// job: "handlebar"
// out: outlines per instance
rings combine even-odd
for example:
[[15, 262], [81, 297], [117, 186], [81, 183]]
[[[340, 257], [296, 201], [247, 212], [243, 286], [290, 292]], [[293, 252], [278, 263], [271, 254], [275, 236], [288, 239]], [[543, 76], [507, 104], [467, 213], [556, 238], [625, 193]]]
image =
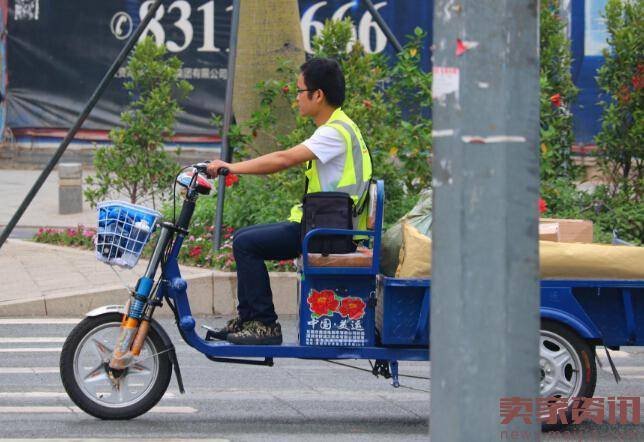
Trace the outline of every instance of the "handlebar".
[[[207, 168], [210, 163], [210, 161], [205, 161], [203, 162], [197, 163], [192, 165], [192, 167], [196, 169], [198, 173], [202, 173], [210, 177], [210, 176], [207, 171]], [[226, 176], [230, 173], [229, 169], [225, 167], [220, 167], [217, 172], [217, 176]]]

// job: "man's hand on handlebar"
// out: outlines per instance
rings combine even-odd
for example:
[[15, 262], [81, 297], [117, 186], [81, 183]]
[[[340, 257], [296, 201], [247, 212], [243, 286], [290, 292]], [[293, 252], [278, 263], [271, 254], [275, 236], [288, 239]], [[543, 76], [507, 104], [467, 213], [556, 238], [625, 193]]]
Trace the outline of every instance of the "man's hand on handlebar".
[[220, 160], [213, 160], [208, 164], [207, 168], [207, 172], [210, 177], [215, 178], [220, 174], [224, 174], [222, 169], [225, 169], [227, 171], [231, 169], [231, 164]]

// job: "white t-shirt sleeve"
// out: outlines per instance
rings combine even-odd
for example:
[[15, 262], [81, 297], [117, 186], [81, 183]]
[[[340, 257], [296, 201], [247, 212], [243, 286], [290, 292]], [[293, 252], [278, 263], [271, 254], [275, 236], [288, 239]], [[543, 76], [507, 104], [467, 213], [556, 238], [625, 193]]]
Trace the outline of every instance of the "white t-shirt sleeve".
[[331, 127], [325, 126], [320, 126], [309, 139], [305, 140], [302, 144], [309, 148], [323, 164], [344, 153], [346, 148], [343, 138], [337, 130]]

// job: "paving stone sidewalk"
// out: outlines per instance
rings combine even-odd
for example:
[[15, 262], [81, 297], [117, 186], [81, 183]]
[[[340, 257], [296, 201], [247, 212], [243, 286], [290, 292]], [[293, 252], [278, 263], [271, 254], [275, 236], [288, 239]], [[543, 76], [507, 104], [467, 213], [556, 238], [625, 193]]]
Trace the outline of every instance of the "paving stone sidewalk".
[[[121, 278], [110, 267], [96, 259], [92, 251], [34, 243], [22, 239], [30, 239], [39, 227], [75, 227], [79, 225], [92, 226], [96, 225], [96, 212], [85, 203], [83, 213], [68, 215], [58, 215], [58, 177], [55, 171], [50, 176], [18, 224], [15, 235], [4, 244], [0, 251], [0, 316], [72, 315], [83, 314], [97, 306], [112, 303], [124, 303], [127, 298], [124, 282], [131, 287], [145, 270], [147, 262], [142, 259], [132, 271], [116, 269]], [[228, 315], [234, 313], [236, 306], [236, 278], [235, 274], [200, 268], [181, 266], [182, 276], [189, 281], [189, 296], [193, 313], [205, 314], [214, 313]], [[0, 229], [4, 228], [41, 172], [33, 171], [0, 169]], [[279, 313], [294, 314], [297, 310], [295, 274], [277, 274], [271, 274], [275, 305]]]
[[[83, 212], [76, 214], [62, 215], [58, 214], [58, 188], [59, 182], [58, 173], [55, 169], [45, 182], [16, 226], [24, 228], [31, 227], [35, 228], [42, 227], [74, 227], [80, 224], [87, 226], [95, 226], [97, 217], [96, 213], [87, 203], [83, 201]], [[4, 227], [11, 219], [33, 185], [40, 175], [42, 171], [4, 169], [0, 169], [0, 226]], [[92, 172], [83, 171], [83, 179]], [[123, 194], [118, 199], [128, 200]]]

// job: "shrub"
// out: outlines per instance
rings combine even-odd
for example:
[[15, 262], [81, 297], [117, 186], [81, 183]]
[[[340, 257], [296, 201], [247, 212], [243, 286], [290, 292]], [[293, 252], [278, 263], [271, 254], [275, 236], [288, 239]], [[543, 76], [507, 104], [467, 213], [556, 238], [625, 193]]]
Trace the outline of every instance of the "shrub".
[[609, 181], [607, 188], [608, 196], [621, 198], [626, 204], [642, 204], [644, 195], [644, 60], [644, 3], [613, 0], [609, 0], [604, 14], [607, 23], [609, 49], [604, 51], [605, 63], [599, 71], [598, 83], [606, 95], [607, 100], [602, 102], [603, 112], [603, 122], [601, 131], [596, 138], [599, 151], [599, 165]]
[[86, 182], [90, 187], [83, 193], [92, 206], [112, 195], [126, 193], [132, 203], [151, 197], [154, 207], [157, 199], [166, 193], [176, 172], [176, 166], [164, 148], [163, 142], [172, 135], [176, 115], [181, 109], [177, 101], [186, 98], [192, 87], [188, 82], [177, 78], [181, 63], [176, 57], [167, 58], [165, 46], [157, 46], [151, 38], [145, 38], [135, 49], [128, 62], [127, 71], [131, 79], [124, 84], [132, 101], [128, 108], [120, 115], [124, 127], [113, 129], [108, 136], [114, 145], [97, 149], [94, 160], [96, 176], [87, 178]]
[[574, 139], [572, 115], [570, 107], [578, 92], [571, 79], [571, 53], [568, 40], [565, 34], [565, 22], [560, 15], [559, 2], [555, 0], [547, 0], [541, 3], [540, 22], [540, 117], [541, 157], [540, 172], [542, 197], [547, 201], [549, 210], [554, 212], [567, 209], [562, 204], [565, 200], [557, 194], [561, 192], [570, 192], [574, 190], [573, 182], [579, 175], [579, 170], [573, 164], [570, 157]]

